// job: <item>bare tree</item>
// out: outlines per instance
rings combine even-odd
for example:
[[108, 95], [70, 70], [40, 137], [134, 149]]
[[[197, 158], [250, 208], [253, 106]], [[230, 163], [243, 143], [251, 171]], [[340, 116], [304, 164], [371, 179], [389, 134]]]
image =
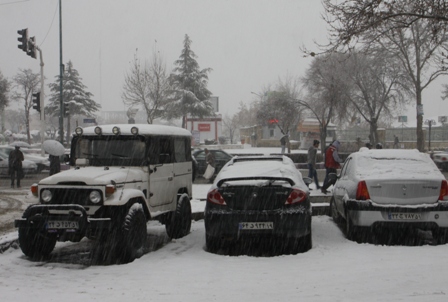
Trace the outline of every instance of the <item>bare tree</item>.
[[423, 120], [423, 106], [422, 93], [432, 82], [440, 76], [448, 74], [444, 61], [443, 49], [447, 47], [448, 37], [446, 27], [439, 35], [437, 39], [434, 38], [432, 26], [429, 22], [416, 21], [410, 27], [405, 29], [401, 28], [390, 31], [379, 37], [366, 35], [366, 41], [374, 41], [369, 45], [369, 49], [375, 48], [378, 44], [383, 49], [387, 49], [390, 53], [396, 56], [412, 85], [414, 94], [416, 99], [416, 110], [417, 126], [416, 130], [417, 140], [417, 150], [424, 151]]
[[239, 123], [238, 114], [235, 114], [231, 117], [227, 114], [226, 113], [222, 121], [223, 127], [223, 133], [227, 135], [230, 139], [232, 145], [235, 141], [235, 137], [237, 132], [240, 125]]
[[341, 3], [337, 3], [332, 0], [324, 0], [324, 5], [327, 15], [325, 19], [330, 26], [330, 44], [324, 47], [325, 52], [349, 48], [360, 42], [367, 49], [379, 47], [386, 49], [392, 54], [396, 55], [413, 86], [413, 91], [415, 96], [417, 125], [416, 129], [417, 141], [417, 147], [420, 151], [424, 151], [423, 122], [423, 112], [422, 93], [437, 77], [447, 74], [446, 59], [447, 39], [447, 6], [446, 1], [428, 0], [392, 0], [374, 1], [360, 0], [350, 1], [346, 0]]
[[9, 125], [9, 129], [10, 129], [14, 132], [19, 132], [20, 128], [20, 125], [22, 125], [26, 123], [25, 116], [23, 109], [18, 109], [20, 110], [5, 110], [5, 122]]
[[[307, 91], [307, 95], [304, 100], [297, 100], [300, 104], [310, 110], [313, 116], [318, 120], [320, 132], [320, 138], [322, 142], [326, 141], [328, 126], [331, 120], [343, 121], [351, 112], [347, 110], [349, 103], [347, 98], [348, 92], [351, 88], [350, 83], [344, 71], [344, 65], [347, 60], [347, 56], [339, 54], [328, 54], [314, 59], [302, 80]], [[321, 148], [323, 153], [326, 144], [322, 143]]]
[[377, 130], [379, 120], [391, 115], [395, 109], [406, 101], [406, 97], [412, 93], [408, 79], [396, 59], [396, 57], [390, 56], [385, 50], [368, 55], [360, 53], [353, 53], [349, 58], [345, 67], [347, 77], [352, 83], [352, 87], [349, 91], [348, 97], [355, 109], [370, 126], [370, 131], [371, 143], [375, 144], [379, 142]]
[[437, 36], [439, 31], [444, 31], [444, 28], [448, 22], [448, 5], [445, 0], [345, 0], [341, 1], [333, 0], [324, 0], [322, 1], [326, 14], [323, 19], [330, 25], [330, 36], [332, 48], [336, 49], [341, 46], [345, 46], [355, 42], [365, 34], [373, 31], [379, 36], [390, 32], [396, 29], [403, 29], [409, 27], [418, 21], [425, 21], [431, 26], [433, 35]]
[[163, 117], [165, 114], [165, 107], [169, 101], [169, 97], [171, 92], [167, 71], [166, 70], [166, 65], [161, 57], [158, 53], [153, 52], [150, 63], [145, 63], [143, 67], [140, 59], [137, 58], [137, 54], [135, 54], [130, 70], [125, 76], [125, 82], [123, 86], [122, 101], [131, 108], [135, 106], [137, 107], [141, 107], [145, 110], [148, 124], [152, 124], [155, 119]]
[[296, 78], [288, 75], [283, 79], [279, 78], [277, 83], [264, 89], [263, 98], [261, 99], [257, 114], [258, 122], [263, 125], [268, 123], [268, 121], [275, 121], [278, 126], [285, 135], [290, 130], [296, 127], [301, 117], [301, 114], [304, 108], [299, 104], [298, 104], [296, 100], [299, 96], [300, 86], [300, 81]]
[[4, 109], [8, 106], [9, 102], [9, 94], [10, 84], [9, 82], [3, 75], [0, 70], [0, 106], [1, 126], [1, 130], [3, 133], [5, 126], [5, 117], [4, 119], [5, 114]]
[[23, 104], [23, 106], [25, 117], [25, 124], [27, 136], [28, 143], [31, 144], [30, 127], [30, 110], [33, 106], [32, 99], [32, 94], [36, 92], [40, 84], [40, 75], [33, 73], [31, 69], [20, 69], [19, 73], [13, 78], [14, 86], [14, 90], [12, 94], [12, 99], [18, 102]]

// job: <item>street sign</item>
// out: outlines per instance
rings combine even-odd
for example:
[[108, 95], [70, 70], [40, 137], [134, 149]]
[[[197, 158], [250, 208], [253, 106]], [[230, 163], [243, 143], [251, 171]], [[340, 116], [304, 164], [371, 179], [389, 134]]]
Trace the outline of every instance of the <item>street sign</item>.
[[83, 123], [96, 123], [96, 122], [95, 118], [85, 118], [84, 120], [83, 118]]
[[407, 121], [407, 116], [398, 116], [398, 122], [406, 123]]

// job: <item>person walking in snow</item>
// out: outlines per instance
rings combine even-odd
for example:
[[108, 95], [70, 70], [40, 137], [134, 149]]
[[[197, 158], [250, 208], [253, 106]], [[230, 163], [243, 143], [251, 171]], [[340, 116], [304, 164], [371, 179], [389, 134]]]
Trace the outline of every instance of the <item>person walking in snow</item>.
[[19, 146], [15, 146], [15, 150], [11, 151], [9, 155], [8, 162], [9, 170], [11, 181], [11, 188], [15, 188], [14, 187], [15, 178], [17, 181], [17, 188], [20, 188], [20, 181], [23, 176], [22, 161], [24, 160], [24, 156], [22, 152], [21, 153], [20, 148]]
[[343, 160], [339, 158], [338, 151], [340, 146], [340, 142], [336, 139], [327, 149], [325, 153], [325, 160], [326, 176], [322, 187], [321, 188], [321, 192], [325, 194], [329, 193], [328, 192], [327, 190], [329, 186], [333, 185], [333, 183], [329, 181], [329, 174], [332, 173], [337, 173], [337, 169], [339, 169]]
[[319, 147], [320, 142], [318, 140], [314, 140], [312, 145], [308, 150], [308, 157], [307, 155], [308, 160], [307, 160], [309, 172], [307, 177], [314, 179], [317, 190], [321, 188], [319, 184], [316, 167], [316, 163], [317, 151]]

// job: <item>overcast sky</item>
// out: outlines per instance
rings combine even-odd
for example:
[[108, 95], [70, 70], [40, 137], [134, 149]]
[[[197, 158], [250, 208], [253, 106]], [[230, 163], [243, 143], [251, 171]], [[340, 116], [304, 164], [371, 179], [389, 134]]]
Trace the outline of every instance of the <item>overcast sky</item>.
[[[94, 100], [101, 104], [103, 110], [126, 110], [121, 98], [124, 77], [136, 52], [142, 60], [149, 59], [154, 48], [163, 56], [169, 70], [174, 67], [173, 63], [180, 57], [185, 34], [189, 34], [200, 68], [213, 68], [209, 76], [209, 90], [220, 99], [220, 113], [233, 114], [237, 112], [240, 101], [249, 103], [258, 98], [250, 92], [257, 92], [287, 75], [303, 76], [312, 59], [303, 57], [300, 48], [304, 45], [313, 49], [313, 41], [326, 42], [326, 25], [321, 17], [322, 7], [320, 0], [153, 0], [62, 0], [63, 63], [72, 61], [88, 90], [94, 94]], [[46, 89], [59, 73], [59, 0], [0, 0], [0, 34], [1, 38], [0, 57], [0, 69], [5, 77], [12, 78], [20, 69], [30, 68], [36, 73], [40, 72], [39, 61], [28, 56], [18, 48], [18, 29], [28, 28], [30, 36], [35, 36], [38, 45], [43, 51], [45, 67]], [[441, 83], [446, 82], [446, 78], [431, 85], [424, 95], [424, 107], [425, 117], [443, 115], [448, 115], [448, 104], [440, 99]], [[415, 120], [415, 105], [411, 105], [408, 112], [400, 113]]]

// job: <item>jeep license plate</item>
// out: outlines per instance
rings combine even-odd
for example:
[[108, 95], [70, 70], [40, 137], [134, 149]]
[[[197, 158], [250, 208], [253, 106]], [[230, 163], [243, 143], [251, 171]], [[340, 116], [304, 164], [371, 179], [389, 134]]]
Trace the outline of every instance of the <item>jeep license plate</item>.
[[48, 221], [47, 224], [47, 229], [78, 229], [79, 227], [79, 225], [77, 221]]
[[389, 213], [388, 215], [388, 219], [391, 220], [421, 220], [422, 218], [422, 217], [421, 213]]
[[273, 222], [243, 222], [239, 223], [239, 229], [242, 230], [266, 230], [273, 229], [274, 227]]

